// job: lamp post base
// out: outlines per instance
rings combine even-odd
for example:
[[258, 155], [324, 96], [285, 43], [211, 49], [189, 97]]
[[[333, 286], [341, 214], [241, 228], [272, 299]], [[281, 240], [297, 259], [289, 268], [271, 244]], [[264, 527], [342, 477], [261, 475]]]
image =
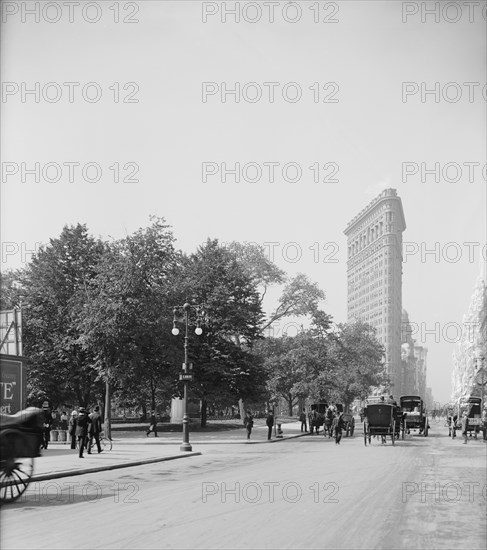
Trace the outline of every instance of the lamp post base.
[[180, 451], [192, 451], [192, 446], [188, 443], [183, 443], [180, 447]]

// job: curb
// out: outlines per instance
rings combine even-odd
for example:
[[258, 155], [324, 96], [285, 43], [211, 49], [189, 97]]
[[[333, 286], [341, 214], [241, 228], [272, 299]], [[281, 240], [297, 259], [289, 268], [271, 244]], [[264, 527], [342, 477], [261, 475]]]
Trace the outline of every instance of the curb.
[[[264, 440], [260, 441], [243, 439], [238, 441], [234, 440], [225, 440], [209, 441], [191, 440], [191, 445], [236, 445], [257, 444], [261, 444], [274, 443], [304, 436], [310, 434], [296, 434], [298, 435], [287, 436], [280, 438], [275, 438], [271, 440]], [[160, 442], [149, 444], [154, 446], [163, 445], [172, 445], [179, 444], [179, 442], [171, 441], [164, 442], [162, 441], [158, 441]], [[135, 445], [142, 444], [137, 440], [133, 442], [124, 441], [122, 445]]]
[[[47, 474], [33, 475], [30, 482], [37, 482], [68, 477], [78, 476], [88, 474], [137, 466], [150, 464], [183, 458], [202, 455], [202, 452], [193, 452], [195, 451], [177, 455], [157, 458], [136, 460], [129, 462], [115, 464], [74, 470], [66, 470]], [[250, 440], [214, 443], [208, 442], [192, 442], [192, 444], [206, 445], [211, 444], [240, 444], [249, 445], [275, 443], [310, 435], [307, 433], [292, 435], [270, 440], [258, 441], [250, 441]]]
[[[300, 434], [299, 434], [281, 437], [277, 437], [273, 439], [269, 440], [259, 441], [255, 441], [247, 440], [243, 441], [240, 443], [246, 444], [262, 444], [275, 443], [291, 439], [293, 439], [305, 436], [310, 434], [304, 433]], [[234, 442], [235, 443], [239, 443], [241, 442]]]
[[202, 452], [189, 452], [189, 453], [173, 456], [149, 459], [146, 459], [117, 464], [74, 470], [67, 470], [59, 472], [54, 472], [49, 474], [33, 475], [30, 481], [32, 482], [36, 482], [67, 477], [77, 476], [86, 474], [118, 469], [155, 463], [189, 457], [202, 455]]

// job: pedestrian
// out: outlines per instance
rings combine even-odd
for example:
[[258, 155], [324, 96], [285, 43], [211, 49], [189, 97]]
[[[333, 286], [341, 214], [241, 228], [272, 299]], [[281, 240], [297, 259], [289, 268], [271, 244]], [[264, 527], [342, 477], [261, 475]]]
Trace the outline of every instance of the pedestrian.
[[68, 428], [68, 417], [66, 413], [66, 411], [62, 411], [62, 413], [60, 417], [60, 429], [66, 431]]
[[52, 424], [51, 429], [53, 429], [57, 430], [59, 427], [59, 415], [57, 410], [55, 409], [51, 411], [52, 417]]
[[456, 413], [452, 412], [451, 414], [450, 421], [451, 429], [449, 435], [453, 438], [457, 437], [456, 436], [456, 429], [458, 426], [457, 427], [458, 416]]
[[343, 417], [343, 412], [340, 412], [333, 420], [333, 428], [335, 436], [335, 443], [339, 445], [342, 437], [342, 431], [344, 426]]
[[147, 438], [151, 432], [154, 432], [155, 437], [158, 437], [157, 432], [157, 420], [155, 415], [155, 411], [151, 411], [151, 415], [149, 421], [149, 427], [146, 433]]
[[78, 440], [79, 450], [79, 457], [84, 459], [83, 452], [88, 443], [88, 439], [89, 425], [91, 422], [91, 420], [87, 413], [86, 409], [84, 407], [80, 407], [77, 418], [76, 423], [76, 435]]
[[487, 440], [487, 404], [484, 404], [483, 410], [482, 413], [481, 420], [483, 427], [483, 441], [486, 442]]
[[301, 428], [301, 432], [308, 432], [307, 425], [307, 420], [306, 409], [303, 407], [302, 411], [300, 415]]
[[268, 414], [266, 420], [266, 424], [268, 428], [268, 440], [271, 440], [272, 434], [272, 429], [274, 425], [274, 416], [272, 411], [268, 411]]
[[76, 424], [77, 414], [78, 414], [76, 410], [73, 410], [70, 417], [68, 427], [68, 432], [70, 436], [71, 442], [71, 449], [76, 449]]
[[46, 449], [48, 448], [48, 444], [50, 441], [50, 432], [52, 427], [53, 419], [49, 406], [48, 402], [44, 402], [42, 408], [44, 417], [43, 420], [43, 428], [41, 450], [42, 448]]
[[468, 425], [468, 412], [464, 411], [462, 415], [462, 420], [461, 424], [462, 430], [462, 435], [464, 439], [463, 443], [466, 444], [468, 443], [468, 431], [467, 433]]
[[93, 412], [89, 416], [91, 420], [89, 427], [89, 433], [88, 454], [90, 454], [93, 446], [93, 439], [95, 440], [97, 447], [98, 453], [101, 453], [102, 451], [100, 443], [100, 434], [102, 430], [102, 426], [100, 410], [99, 406], [95, 406]]
[[247, 439], [250, 439], [251, 432], [254, 424], [253, 419], [253, 415], [252, 417], [251, 411], [247, 410], [246, 412], [246, 416], [244, 420], [244, 426], [246, 427], [247, 435]]

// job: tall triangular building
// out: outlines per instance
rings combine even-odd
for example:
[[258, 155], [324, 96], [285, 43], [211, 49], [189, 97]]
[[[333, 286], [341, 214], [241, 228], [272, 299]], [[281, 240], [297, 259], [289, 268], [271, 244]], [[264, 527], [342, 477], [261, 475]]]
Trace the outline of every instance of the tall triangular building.
[[406, 227], [402, 202], [395, 189], [388, 188], [381, 193], [357, 215], [350, 221], [344, 232], [347, 237], [347, 280], [348, 284], [347, 295], [347, 320], [359, 319], [375, 327], [377, 331], [377, 337], [386, 349], [386, 368], [391, 381], [390, 391], [397, 397], [402, 394], [401, 339], [402, 313], [402, 234]]

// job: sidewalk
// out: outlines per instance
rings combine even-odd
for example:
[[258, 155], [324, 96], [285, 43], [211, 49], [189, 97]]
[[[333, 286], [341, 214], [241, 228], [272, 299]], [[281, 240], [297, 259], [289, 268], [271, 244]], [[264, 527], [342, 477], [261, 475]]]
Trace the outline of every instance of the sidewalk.
[[35, 466], [32, 481], [41, 481], [147, 464], [201, 455], [198, 446], [205, 446], [209, 444], [268, 444], [303, 436], [300, 430], [300, 422], [283, 424], [283, 438], [273, 437], [269, 442], [267, 438], [267, 428], [263, 426], [256, 426], [252, 431], [251, 440], [246, 440], [246, 433], [245, 428], [222, 432], [198, 432], [190, 433], [190, 443], [193, 448], [192, 452], [184, 452], [179, 449], [182, 442], [182, 433], [166, 432], [159, 433], [158, 437], [146, 437], [145, 432], [113, 432], [113, 447], [111, 451], [105, 451], [98, 455], [95, 447], [94, 454], [84, 453], [84, 458], [79, 458], [77, 450], [71, 450], [69, 443], [51, 442], [47, 450], [42, 450], [42, 456], [35, 459]]

